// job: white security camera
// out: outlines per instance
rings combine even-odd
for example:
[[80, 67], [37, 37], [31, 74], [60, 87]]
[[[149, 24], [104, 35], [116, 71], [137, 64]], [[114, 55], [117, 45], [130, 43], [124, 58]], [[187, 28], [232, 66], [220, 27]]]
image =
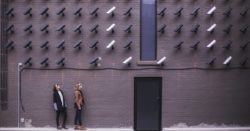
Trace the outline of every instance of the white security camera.
[[224, 65], [228, 65], [231, 61], [232, 60], [232, 56], [229, 56], [223, 63]]
[[131, 63], [132, 57], [131, 55], [130, 57], [129, 57], [123, 61], [123, 64], [125, 64], [129, 65]]
[[206, 47], [208, 48], [212, 48], [216, 42], [216, 40], [214, 40], [210, 42]]
[[212, 32], [215, 28], [217, 25], [215, 24], [211, 25], [207, 30], [208, 32]]
[[208, 15], [212, 15], [216, 9], [216, 6], [213, 6], [207, 13]]
[[105, 47], [108, 49], [112, 48], [113, 50], [114, 46], [114, 45], [116, 41], [114, 40], [113, 40]]
[[158, 61], [157, 62], [158, 65], [164, 65], [162, 64], [166, 61], [166, 57], [165, 56]]
[[108, 14], [112, 14], [116, 8], [114, 5], [113, 7], [109, 9], [106, 13]]
[[114, 29], [114, 28], [116, 24], [113, 24], [109, 26], [106, 30], [107, 32], [112, 31], [113, 33]]

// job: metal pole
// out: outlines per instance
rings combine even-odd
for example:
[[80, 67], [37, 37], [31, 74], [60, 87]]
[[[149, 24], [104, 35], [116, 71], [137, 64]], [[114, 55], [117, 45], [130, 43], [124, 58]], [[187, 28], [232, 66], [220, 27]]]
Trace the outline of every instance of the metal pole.
[[20, 68], [22, 65], [22, 63], [18, 63], [18, 85], [17, 89], [18, 87], [18, 92], [16, 93], [18, 93], [17, 97], [19, 97], [17, 99], [18, 103], [17, 101], [18, 105], [16, 106], [18, 106], [17, 110], [18, 108], [18, 121], [17, 119], [18, 124], [18, 128], [20, 128]]

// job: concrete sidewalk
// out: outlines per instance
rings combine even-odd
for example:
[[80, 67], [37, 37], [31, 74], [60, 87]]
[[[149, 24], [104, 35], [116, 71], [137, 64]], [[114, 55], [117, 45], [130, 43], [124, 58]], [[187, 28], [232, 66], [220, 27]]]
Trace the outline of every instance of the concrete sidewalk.
[[[215, 127], [211, 128], [165, 128], [161, 130], [163, 131], [250, 131], [250, 127]], [[0, 128], [0, 131], [61, 131], [54, 128]], [[88, 128], [87, 131], [133, 131], [133, 129], [131, 128]], [[76, 131], [72, 128], [70, 128], [66, 130], [60, 130], [63, 131]]]
[[[75, 131], [74, 128], [70, 128], [66, 130], [65, 129], [59, 130], [58, 130], [55, 128], [0, 128], [0, 131]], [[129, 129], [115, 128], [97, 128], [99, 129], [93, 128], [88, 128], [85, 130], [90, 131], [133, 131], [133, 129]]]

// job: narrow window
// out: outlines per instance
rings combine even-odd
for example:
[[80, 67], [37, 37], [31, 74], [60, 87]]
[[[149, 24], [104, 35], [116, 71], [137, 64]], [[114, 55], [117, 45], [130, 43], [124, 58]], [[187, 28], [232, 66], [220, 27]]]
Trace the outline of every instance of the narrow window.
[[140, 58], [143, 62], [144, 61], [156, 60], [156, 42], [157, 44], [156, 37], [156, 0], [141, 0], [141, 23], [140, 21], [141, 28], [141, 32], [140, 54]]

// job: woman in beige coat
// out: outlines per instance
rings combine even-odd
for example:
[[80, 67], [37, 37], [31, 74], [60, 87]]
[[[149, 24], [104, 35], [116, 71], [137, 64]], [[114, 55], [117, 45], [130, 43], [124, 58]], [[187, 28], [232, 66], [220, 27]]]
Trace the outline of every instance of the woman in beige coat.
[[84, 100], [82, 90], [81, 92], [82, 84], [80, 83], [78, 84], [76, 84], [74, 94], [74, 104], [76, 111], [75, 116], [75, 120], [74, 122], [76, 131], [77, 130], [85, 130], [85, 129], [82, 125], [82, 120], [81, 116], [84, 103]]

